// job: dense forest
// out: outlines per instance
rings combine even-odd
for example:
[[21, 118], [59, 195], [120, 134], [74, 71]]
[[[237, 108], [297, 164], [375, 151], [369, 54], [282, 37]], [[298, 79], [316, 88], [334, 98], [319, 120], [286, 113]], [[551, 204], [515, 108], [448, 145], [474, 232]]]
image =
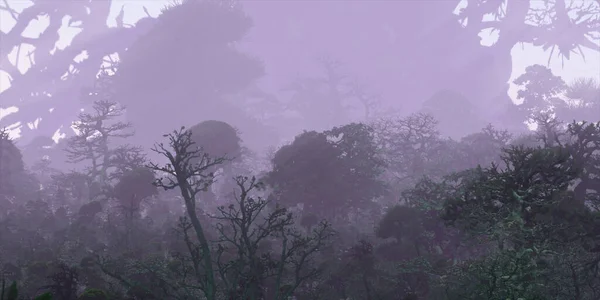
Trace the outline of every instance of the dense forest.
[[[40, 53], [29, 71], [20, 75], [15, 71], [11, 88], [0, 94], [3, 103], [19, 105], [19, 112], [8, 116], [2, 122], [21, 121], [21, 138], [11, 138], [8, 125], [0, 133], [0, 300], [36, 299], [43, 300], [483, 300], [600, 300], [600, 82], [586, 78], [567, 83], [544, 65], [531, 65], [516, 80], [518, 104], [506, 106], [494, 121], [474, 103], [486, 90], [468, 93], [469, 85], [441, 89], [424, 98], [416, 111], [399, 111], [386, 106], [366, 85], [341, 69], [342, 63], [328, 56], [317, 61], [325, 76], [299, 78], [283, 89], [291, 95], [287, 101], [255, 84], [265, 71], [260, 60], [232, 46], [245, 35], [253, 22], [234, 1], [187, 1], [167, 7], [160, 16], [142, 19], [134, 26], [103, 28], [108, 1], [37, 1], [18, 15], [12, 32], [2, 33], [3, 43], [19, 37], [20, 24], [45, 13], [62, 22], [65, 14], [85, 28], [70, 46], [44, 58]], [[566, 48], [563, 40], [550, 41], [543, 26], [526, 32], [537, 43]], [[52, 137], [61, 124], [71, 123], [72, 131], [56, 142]], [[54, 27], [39, 37], [36, 51], [44, 52], [44, 38], [53, 39]], [[599, 6], [568, 7], [587, 11], [600, 22]], [[555, 0], [550, 7], [556, 18], [565, 7]], [[71, 60], [80, 50], [85, 47], [87, 58], [78, 62]], [[492, 75], [485, 87], [506, 85]], [[206, 24], [220, 27], [221, 31], [206, 30]], [[499, 87], [489, 97], [497, 100]]]

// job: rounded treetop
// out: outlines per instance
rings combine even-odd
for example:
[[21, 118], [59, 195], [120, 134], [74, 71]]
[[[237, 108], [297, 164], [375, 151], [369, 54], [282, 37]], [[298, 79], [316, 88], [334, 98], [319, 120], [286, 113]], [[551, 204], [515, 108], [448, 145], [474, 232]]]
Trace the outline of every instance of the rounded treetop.
[[231, 158], [238, 156], [241, 151], [240, 138], [236, 129], [227, 123], [222, 121], [214, 120], [207, 120], [193, 126], [189, 129], [192, 133], [192, 139], [196, 144], [197, 146], [202, 148], [204, 152], [213, 157], [223, 156], [225, 155]]

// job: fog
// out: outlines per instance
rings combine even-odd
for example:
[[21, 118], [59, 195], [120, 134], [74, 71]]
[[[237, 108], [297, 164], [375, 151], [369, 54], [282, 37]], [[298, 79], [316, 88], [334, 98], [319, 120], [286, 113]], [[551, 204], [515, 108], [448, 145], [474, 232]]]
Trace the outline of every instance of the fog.
[[0, 5], [1, 15], [0, 160], [0, 295], [13, 299], [353, 299], [599, 299], [600, 287], [598, 274], [600, 214], [600, 3], [591, 1], [234, 1], [188, 0], [171, 3], [101, 1], [37, 1], [26, 4], [8, 1]]

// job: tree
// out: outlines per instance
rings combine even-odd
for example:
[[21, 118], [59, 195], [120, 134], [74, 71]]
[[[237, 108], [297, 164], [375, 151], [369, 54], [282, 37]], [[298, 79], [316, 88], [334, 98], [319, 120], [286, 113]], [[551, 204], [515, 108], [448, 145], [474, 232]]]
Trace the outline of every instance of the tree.
[[[214, 179], [214, 174], [206, 172], [211, 168], [225, 162], [225, 157], [211, 158], [199, 148], [193, 149], [192, 132], [183, 128], [168, 135], [170, 148], [162, 144], [157, 144], [154, 150], [169, 159], [169, 164], [161, 167], [156, 164], [150, 164], [151, 169], [167, 175], [154, 181], [157, 186], [166, 189], [179, 188], [185, 204], [187, 217], [181, 218], [179, 224], [189, 255], [192, 271], [206, 299], [215, 299], [221, 295], [234, 299], [250, 299], [266, 293], [277, 299], [286, 299], [307, 280], [317, 275], [320, 270], [311, 265], [314, 254], [318, 252], [332, 233], [328, 225], [324, 223], [313, 231], [313, 236], [304, 236], [294, 228], [293, 216], [283, 208], [277, 208], [271, 212], [266, 212], [267, 201], [251, 196], [252, 191], [261, 189], [262, 184], [254, 178], [237, 177], [236, 181], [240, 194], [236, 195], [234, 204], [219, 207], [217, 230], [219, 239], [216, 250], [209, 240], [207, 228], [200, 219], [197, 208], [197, 195], [208, 188]], [[110, 276], [118, 279], [130, 287], [137, 286], [141, 288], [140, 292], [147, 294], [148, 290], [111, 271], [105, 266], [103, 271]], [[282, 243], [275, 251], [281, 251], [279, 255], [274, 255], [278, 252], [261, 250], [262, 244], [273, 239]], [[173, 265], [178, 272], [187, 272], [188, 268], [184, 265]], [[195, 238], [189, 235], [191, 229], [195, 234]], [[229, 248], [237, 251], [237, 254], [230, 253]]]
[[289, 86], [284, 89], [284, 91], [290, 91], [292, 94], [288, 107], [299, 114], [304, 120], [303, 125], [313, 130], [322, 130], [343, 124], [348, 121], [348, 98], [345, 94], [345, 88], [347, 77], [340, 72], [341, 63], [329, 57], [323, 57], [318, 60], [319, 66], [322, 71], [321, 76], [317, 77], [298, 78]]
[[[553, 50], [548, 57], [554, 59], [558, 54], [565, 59], [581, 59], [587, 47], [593, 53], [599, 50], [592, 37], [598, 34], [598, 3], [586, 1], [557, 1], [549, 2], [509, 0], [501, 2], [470, 0], [466, 1], [425, 2], [389, 1], [376, 4], [368, 3], [350, 5], [337, 3], [321, 4], [316, 8], [314, 2], [298, 3], [281, 7], [277, 15], [272, 14], [274, 7], [248, 4], [244, 6], [253, 12], [257, 22], [253, 45], [258, 53], [265, 53], [265, 57], [275, 57], [276, 53], [291, 53], [272, 61], [278, 68], [293, 67], [291, 63], [303, 58], [301, 53], [311, 53], [316, 45], [345, 48], [344, 55], [353, 56], [357, 65], [369, 75], [377, 73], [377, 83], [386, 89], [384, 96], [393, 97], [401, 90], [403, 99], [411, 99], [402, 103], [404, 109], [412, 112], [417, 111], [422, 103], [440, 90], [451, 87], [472, 101], [488, 118], [500, 111], [499, 107], [512, 104], [508, 92], [512, 72], [512, 52], [521, 42], [540, 49]], [[269, 42], [275, 36], [290, 42], [279, 47]], [[334, 42], [320, 35], [324, 31], [338, 35]], [[274, 26], [292, 21], [303, 26]], [[322, 25], [334, 19], [340, 27]], [[378, 22], [369, 22], [366, 16], [377, 16]], [[430, 18], [424, 21], [420, 14], [427, 14]], [[484, 39], [489, 34], [494, 33], [491, 39]], [[298, 55], [293, 57], [293, 50], [298, 51]], [[340, 33], [338, 28], [349, 34]], [[486, 45], [489, 40], [495, 41]]]
[[169, 177], [159, 177], [155, 183], [157, 186], [166, 190], [178, 188], [184, 200], [186, 211], [197, 239], [200, 245], [194, 261], [197, 279], [205, 296], [209, 300], [216, 300], [217, 290], [213, 261], [213, 254], [203, 226], [200, 221], [197, 212], [198, 201], [197, 196], [200, 192], [208, 190], [214, 179], [214, 174], [206, 171], [226, 161], [225, 157], [212, 158], [198, 148], [194, 149], [194, 143], [192, 139], [192, 132], [183, 128], [165, 136], [169, 138], [169, 145], [165, 146], [162, 142], [156, 145], [152, 150], [168, 158], [169, 164], [162, 166], [152, 163], [148, 166], [153, 170], [164, 174]]
[[539, 65], [527, 66], [525, 73], [515, 79], [513, 83], [521, 88], [517, 94], [517, 99], [523, 101], [520, 107], [524, 114], [526, 121], [533, 114], [549, 111], [552, 111], [552, 106], [562, 106], [563, 101], [559, 98], [565, 90], [566, 84], [560, 76], [555, 76], [549, 68]]
[[39, 190], [39, 184], [33, 175], [32, 176], [26, 171], [21, 152], [14, 142], [9, 136], [6, 130], [2, 129], [0, 132], [0, 201], [3, 201], [9, 198], [15, 197], [18, 199], [23, 200], [32, 195]]
[[212, 189], [208, 189], [204, 194], [206, 202], [213, 202], [217, 201], [219, 196], [224, 196], [219, 193], [224, 190], [228, 192], [235, 186], [232, 181], [234, 177], [233, 170], [233, 164], [241, 162], [243, 159], [244, 150], [241, 144], [241, 140], [237, 129], [225, 122], [213, 120], [208, 120], [195, 125], [189, 129], [192, 133], [192, 141], [205, 153], [211, 157], [222, 157], [226, 156], [230, 159], [221, 164], [206, 171], [215, 173], [222, 171], [220, 174], [221, 188], [215, 193]]
[[[185, 124], [189, 127], [201, 120], [219, 119], [242, 127], [246, 123], [251, 122], [237, 103], [228, 103], [223, 96], [240, 92], [263, 74], [263, 68], [260, 61], [240, 51], [231, 45], [241, 40], [251, 28], [252, 21], [239, 6], [229, 1], [182, 1], [181, 3], [167, 6], [156, 20], [156, 25], [145, 35], [129, 46], [127, 52], [121, 55], [115, 81], [116, 100], [127, 106], [127, 120], [136, 125], [136, 144], [148, 146], [148, 141], [155, 140], [156, 134]], [[164, 115], [178, 116], [176, 118], [163, 118]], [[210, 28], [221, 28], [217, 32]]]
[[[207, 120], [193, 126], [188, 130], [192, 131], [192, 139], [195, 144], [211, 157], [217, 157], [226, 156], [230, 158], [222, 167], [227, 171], [231, 171], [230, 168], [231, 163], [241, 161], [244, 150], [241, 143], [242, 141], [239, 135], [239, 131], [226, 122], [211, 120]], [[229, 172], [226, 172], [226, 176], [230, 177], [233, 175]]]
[[[235, 195], [235, 203], [228, 206], [220, 206], [216, 218], [221, 222], [216, 225], [219, 236], [217, 259], [220, 276], [225, 286], [227, 299], [257, 299], [264, 297], [268, 299], [283, 300], [295, 295], [297, 290], [310, 280], [315, 280], [322, 271], [318, 266], [318, 255], [327, 245], [334, 233], [329, 224], [323, 220], [306, 235], [296, 228], [293, 215], [285, 208], [277, 206], [271, 211], [267, 210], [268, 201], [252, 196], [253, 190], [261, 190], [264, 185], [255, 178], [239, 176], [236, 179], [239, 194]], [[233, 257], [227, 258], [227, 254], [234, 252]]]
[[80, 283], [79, 278], [78, 270], [75, 268], [67, 265], [63, 263], [59, 263], [52, 275], [50, 275], [50, 279], [52, 283], [44, 288], [50, 290], [51, 294], [58, 299], [71, 300], [77, 300], [78, 287]]
[[593, 78], [579, 78], [570, 83], [566, 88], [565, 95], [568, 101], [561, 107], [559, 107], [557, 113], [560, 119], [567, 121], [578, 120], [584, 120], [590, 122], [596, 122], [600, 113], [600, 83]]
[[371, 125], [375, 129], [376, 140], [386, 164], [386, 180], [391, 183], [391, 187], [394, 191], [394, 202], [400, 197], [400, 191], [415, 184], [425, 174], [432, 177], [443, 176], [442, 169], [448, 169], [445, 163], [438, 167], [437, 162], [443, 160], [448, 154], [452, 154], [450, 147], [446, 147], [446, 143], [440, 135], [437, 121], [431, 114], [417, 113], [404, 118], [383, 118], [376, 121]]
[[[14, 282], [8, 287], [8, 291], [6, 291], [7, 299], [8, 300], [17, 300], [18, 295], [18, 291], [17, 284], [18, 283]], [[5, 285], [6, 283], [4, 279], [2, 281], [2, 289], [1, 293], [2, 297], [4, 297], [5, 291]]]
[[371, 92], [364, 83], [355, 79], [347, 84], [347, 91], [345, 91], [344, 95], [352, 100], [362, 107], [363, 116], [363, 120], [366, 122], [371, 122], [381, 117], [388, 116], [392, 116], [398, 113], [398, 110], [390, 107], [383, 107], [381, 99], [381, 95]]
[[195, 144], [202, 149], [208, 156], [215, 157], [227, 156], [233, 158], [238, 158], [241, 153], [241, 140], [236, 129], [227, 123], [225, 122], [213, 120], [207, 120], [188, 128], [192, 133], [192, 139]]
[[384, 161], [378, 156], [373, 129], [363, 124], [354, 123], [320, 133], [316, 132], [305, 132], [296, 137], [292, 143], [279, 149], [273, 158], [273, 169], [267, 176], [266, 182], [275, 189], [277, 204], [292, 206], [302, 203], [305, 211], [329, 218], [336, 216], [342, 217], [351, 210], [369, 207], [372, 200], [385, 194], [385, 185], [377, 178], [383, 173]]
[[107, 300], [109, 299], [107, 295], [103, 290], [95, 289], [86, 289], [83, 293], [78, 299], [79, 300]]
[[114, 188], [114, 195], [127, 210], [138, 210], [141, 201], [158, 193], [157, 189], [152, 184], [155, 179], [153, 172], [146, 168], [138, 168], [123, 174], [119, 179], [119, 181]]
[[422, 223], [424, 218], [424, 214], [414, 207], [403, 205], [396, 205], [388, 210], [384, 216], [379, 222], [376, 228], [376, 236], [383, 239], [395, 238], [397, 244], [403, 246], [402, 251], [397, 252], [398, 257], [387, 257], [391, 260], [399, 260], [398, 256], [404, 259], [422, 255], [428, 250], [424, 238], [425, 229]]
[[15, 146], [13, 141], [10, 139], [7, 131], [3, 130], [0, 133], [0, 191], [3, 196], [13, 195], [14, 191], [14, 183], [11, 179], [16, 174], [24, 172], [24, 164], [20, 150]]
[[464, 96], [456, 91], [448, 90], [441, 90], [436, 93], [430, 98], [423, 103], [422, 113], [429, 114], [439, 122], [440, 133], [444, 136], [459, 139], [471, 133], [474, 128], [480, 128], [484, 126], [477, 108]]
[[[124, 227], [124, 241], [119, 241], [120, 246], [124, 246], [125, 251], [131, 251], [134, 237], [134, 233], [138, 237], [143, 236], [142, 231], [137, 225], [143, 226], [142, 221], [143, 202], [154, 196], [158, 195], [158, 189], [152, 184], [155, 179], [154, 173], [150, 169], [143, 167], [139, 167], [125, 173], [119, 178], [112, 191], [112, 195], [117, 201], [117, 220], [121, 220], [122, 224], [111, 224], [116, 226], [121, 225]], [[140, 248], [144, 248], [143, 242], [136, 245]]]
[[597, 123], [589, 122], [580, 122], [574, 121], [570, 123], [566, 123], [562, 122], [555, 117], [548, 114], [540, 114], [536, 119], [539, 127], [535, 135], [530, 136], [529, 147], [560, 147], [565, 149], [570, 156], [571, 163], [579, 169], [578, 182], [573, 185], [574, 197], [577, 201], [577, 206], [582, 206], [586, 202], [588, 206], [595, 201], [593, 199], [598, 193], [600, 182], [594, 178], [600, 173], [598, 166], [598, 157], [597, 150], [600, 149], [597, 134], [600, 129]]
[[52, 138], [44, 136], [38, 136], [33, 138], [31, 142], [27, 144], [22, 148], [23, 158], [27, 165], [31, 166], [42, 161], [47, 161], [49, 162], [57, 159], [54, 154], [55, 144], [54, 140]]
[[[5, 280], [3, 277], [1, 285], [2, 284], [0, 288], [0, 297], [1, 299], [12, 300], [18, 300], [19, 298], [19, 290], [17, 286], [17, 282], [15, 280], [7, 289]], [[33, 300], [52, 300], [52, 294], [50, 293], [45, 293], [43, 294], [38, 296]], [[6, 294], [6, 299], [5, 297]]]
[[[313, 7], [300, 6], [285, 6], [289, 11], [273, 16], [272, 9], [253, 10], [257, 19], [266, 14], [265, 18], [282, 18], [280, 25], [292, 15], [301, 17], [301, 11], [311, 18], [328, 18], [337, 13], [339, 23], [349, 27], [349, 32], [355, 32], [366, 27], [366, 35], [377, 39], [366, 42], [351, 35], [352, 47], [364, 46], [371, 49], [380, 49], [384, 47], [372, 47], [372, 42], [386, 44], [388, 52], [371, 52], [369, 65], [374, 67], [394, 90], [402, 90], [406, 98], [422, 102], [444, 87], [453, 86], [470, 99], [476, 99], [491, 112], [498, 111], [490, 105], [496, 98], [509, 105], [507, 82], [512, 74], [511, 51], [518, 43], [528, 43], [544, 49], [553, 49], [552, 54], [558, 53], [568, 59], [583, 48], [598, 50], [597, 46], [589, 39], [598, 33], [596, 16], [598, 7], [596, 2], [562, 1], [540, 4], [536, 1], [524, 1], [512, 0], [502, 4], [491, 2], [484, 4], [479, 1], [471, 0], [462, 3], [457, 11], [457, 0], [442, 3], [392, 2], [377, 5], [367, 4], [356, 10], [356, 6], [331, 4], [320, 6], [318, 15]], [[19, 112], [6, 119], [9, 125], [18, 120], [24, 125], [34, 121], [43, 116], [40, 129], [45, 131], [45, 136], [51, 136], [61, 123], [67, 127], [80, 105], [72, 105], [75, 98], [69, 96], [79, 93], [80, 87], [92, 82], [103, 60], [110, 61], [107, 55], [117, 52], [121, 57], [135, 39], [160, 22], [151, 18], [145, 18], [132, 27], [121, 22], [117, 28], [106, 28], [106, 20], [110, 12], [111, 1], [101, 3], [67, 3], [57, 6], [37, 2], [19, 13], [8, 7], [17, 24], [2, 36], [3, 56], [9, 55], [12, 49], [30, 44], [35, 46], [35, 65], [25, 74], [21, 75], [15, 66], [9, 63], [3, 64], [3, 69], [13, 78], [10, 92], [2, 96], [11, 106], [26, 98], [27, 105], [21, 105]], [[71, 25], [84, 29], [68, 48], [49, 54], [59, 37], [57, 31], [61, 26], [62, 18], [69, 15]], [[21, 35], [31, 20], [48, 12], [52, 25], [38, 38], [25, 37]], [[267, 21], [265, 27], [255, 30], [271, 39], [275, 36], [292, 36], [290, 32], [277, 32], [284, 26], [270, 26]], [[89, 59], [72, 66], [80, 72], [70, 72], [68, 80], [58, 79], [69, 70], [74, 58], [84, 50], [88, 50]], [[381, 23], [365, 26], [365, 22], [357, 22], [356, 15], [377, 15], [388, 31], [381, 30]], [[492, 45], [481, 45], [481, 31], [500, 32], [497, 42]], [[265, 47], [257, 52], [264, 53], [269, 50], [283, 52], [264, 40], [259, 40], [255, 43]], [[310, 51], [295, 43], [292, 47], [304, 53]], [[427, 12], [431, 19], [423, 20], [418, 17]], [[223, 27], [213, 23], [202, 28]], [[155, 65], [153, 60], [147, 60], [147, 66]], [[39, 97], [49, 101], [30, 101]], [[493, 19], [483, 19], [487, 15], [494, 15]], [[390, 66], [392, 57], [397, 64]], [[57, 109], [51, 113], [47, 111], [52, 107]], [[303, 43], [308, 47], [316, 42]], [[286, 54], [281, 60], [290, 60]], [[21, 55], [20, 59], [27, 59], [27, 55]], [[323, 22], [313, 22], [315, 27]], [[209, 18], [198, 18], [203, 22]]]
[[505, 148], [512, 139], [512, 135], [507, 130], [499, 130], [495, 128], [490, 124], [484, 128], [479, 132], [470, 134], [462, 138], [458, 146], [462, 155], [458, 160], [460, 160], [460, 166], [453, 170], [456, 171], [473, 168], [479, 165], [483, 166], [487, 166], [492, 163], [500, 163], [500, 156], [503, 148]]
[[[387, 282], [378, 282], [388, 273], [381, 277], [383, 273], [378, 264], [380, 262], [376, 253], [372, 242], [365, 240], [361, 240], [347, 248], [341, 248], [337, 261], [329, 265], [331, 270], [318, 287], [316, 292], [309, 295], [314, 299], [345, 299], [357, 297], [361, 299], [389, 299], [388, 292], [391, 290], [397, 291], [396, 287], [385, 286]], [[395, 292], [394, 297], [399, 296]]]
[[600, 155], [598, 152], [600, 149], [600, 122], [571, 122], [565, 131], [567, 142], [558, 141], [559, 145], [567, 149], [575, 166], [579, 169], [580, 173], [578, 175], [579, 181], [573, 189], [574, 193], [574, 198], [577, 202], [577, 206], [591, 205], [597, 209], [600, 204], [600, 171]]
[[74, 128], [78, 131], [78, 135], [71, 137], [68, 141], [69, 147], [66, 149], [68, 158], [71, 163], [89, 162], [91, 165], [86, 168], [90, 179], [103, 185], [109, 182], [110, 172], [115, 167], [113, 164], [113, 155], [114, 151], [111, 147], [111, 143], [114, 138], [127, 138], [132, 136], [133, 134], [130, 130], [132, 124], [114, 120], [122, 115], [124, 109], [115, 102], [106, 99], [94, 101], [94, 114], [84, 113], [80, 114], [78, 123], [76, 122]]
[[[35, 2], [21, 10], [11, 7], [9, 2], [3, 4], [1, 9], [7, 11], [9, 16], [15, 21], [15, 25], [6, 32], [0, 32], [2, 61], [2, 70], [8, 74], [10, 79], [10, 86], [1, 96], [3, 107], [17, 106], [19, 111], [6, 117], [1, 121], [8, 125], [20, 122], [21, 134], [25, 144], [36, 135], [51, 137], [60, 129], [68, 129], [82, 107], [87, 106], [77, 101], [82, 88], [94, 85], [101, 65], [113, 70], [115, 54], [122, 55], [135, 39], [144, 34], [156, 22], [151, 18], [143, 18], [134, 26], [120, 22], [116, 28], [108, 28], [107, 19], [110, 13], [112, 1], [90, 2], [72, 2], [68, 1], [60, 4], [53, 4], [41, 2]], [[56, 42], [62, 37], [59, 33], [65, 23], [70, 28], [76, 28], [79, 32], [65, 49], [54, 49]], [[50, 23], [38, 37], [32, 37], [24, 33], [29, 24], [43, 15]], [[17, 49], [19, 54], [13, 64], [8, 58], [13, 49]], [[32, 66], [22, 74], [20, 70], [27, 61]], [[36, 121], [40, 123], [32, 129], [25, 125]], [[70, 129], [62, 132], [71, 136]], [[67, 17], [69, 22], [62, 23]]]
[[383, 115], [391, 115], [397, 112], [392, 109], [383, 107], [380, 95], [369, 91], [366, 84], [344, 73], [342, 62], [328, 56], [322, 56], [317, 61], [320, 71], [318, 76], [297, 78], [282, 90], [292, 94], [285, 106], [299, 115], [302, 119], [303, 129], [307, 129], [320, 131], [347, 123], [351, 120], [371, 121]]
[[[548, 212], [551, 207], [555, 207], [567, 197], [569, 184], [577, 177], [577, 171], [573, 165], [569, 163], [569, 154], [565, 149], [553, 148], [534, 149], [519, 147], [513, 147], [505, 150], [502, 169], [497, 164], [487, 168], [479, 168], [466, 172], [458, 190], [468, 190], [469, 194], [448, 199], [446, 211], [446, 218], [471, 230], [493, 234], [503, 234], [497, 237], [500, 243], [508, 243], [506, 247], [530, 247], [534, 240], [521, 236], [512, 230], [520, 231], [521, 226], [537, 230], [538, 215]], [[501, 232], [493, 231], [493, 227], [506, 225]], [[465, 215], [464, 211], [473, 211], [477, 214]]]
[[[521, 146], [505, 149], [503, 159], [503, 168], [493, 165], [488, 168], [478, 168], [465, 172], [456, 178], [451, 191], [446, 192], [444, 218], [450, 224], [484, 240], [488, 246], [486, 256], [464, 264], [455, 271], [462, 275], [461, 283], [453, 283], [457, 288], [455, 297], [475, 300], [484, 296], [488, 299], [505, 299], [509, 297], [536, 299], [544, 299], [559, 294], [559, 299], [583, 299], [585, 294], [595, 293], [582, 282], [598, 281], [587, 270], [585, 266], [594, 261], [585, 246], [587, 233], [599, 219], [582, 205], [573, 205], [573, 194], [570, 187], [579, 175], [579, 167], [571, 160], [568, 148], [557, 146], [541, 148], [525, 148]], [[553, 288], [541, 287], [542, 282], [560, 282], [565, 279], [573, 289], [565, 286]], [[571, 269], [570, 274], [560, 271], [566, 266]], [[475, 281], [480, 287], [470, 286], [475, 278], [481, 278]], [[571, 243], [570, 250], [565, 248], [566, 243]]]

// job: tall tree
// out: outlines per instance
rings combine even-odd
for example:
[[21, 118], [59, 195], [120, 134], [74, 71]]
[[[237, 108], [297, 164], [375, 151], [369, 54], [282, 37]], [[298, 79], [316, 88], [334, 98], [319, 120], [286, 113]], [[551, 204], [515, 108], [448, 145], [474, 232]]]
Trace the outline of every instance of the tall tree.
[[213, 262], [213, 256], [205, 227], [200, 221], [197, 208], [199, 203], [198, 194], [208, 189], [214, 180], [214, 174], [206, 171], [226, 161], [224, 157], [213, 158], [196, 147], [191, 139], [192, 131], [181, 129], [165, 136], [169, 138], [169, 144], [158, 143], [153, 150], [167, 158], [170, 162], [163, 166], [153, 163], [148, 166], [162, 176], [154, 183], [160, 188], [167, 190], [178, 188], [183, 198], [189, 220], [199, 244], [198, 248], [190, 248], [191, 255], [195, 255], [194, 260], [196, 276], [201, 289], [208, 300], [215, 300], [217, 293], [216, 279]]
[[240, 92], [263, 74], [263, 69], [260, 61], [239, 51], [234, 45], [242, 39], [251, 27], [253, 21], [236, 5], [227, 1], [184, 1], [166, 8], [157, 19], [157, 24], [144, 36], [135, 41], [121, 57], [116, 76], [116, 99], [127, 107], [127, 119], [137, 127], [135, 139], [143, 146], [147, 146], [162, 132], [184, 125], [191, 126], [203, 120], [216, 119], [230, 123], [238, 127], [243, 127], [245, 121], [251, 122], [241, 108], [224, 100], [224, 96]]
[[279, 149], [272, 159], [273, 169], [268, 175], [266, 182], [274, 188], [277, 202], [288, 206], [292, 206], [302, 203], [305, 211], [318, 216], [330, 218], [338, 217], [345, 218], [347, 213], [357, 208], [367, 208], [373, 199], [383, 195], [385, 191], [385, 186], [379, 177], [383, 173], [384, 161], [378, 156], [373, 130], [364, 124], [355, 123], [335, 128], [321, 133], [312, 131], [298, 135], [292, 143]]
[[[221, 181], [221, 191], [225, 191], [229, 193], [235, 186], [232, 181], [235, 176], [233, 173], [233, 163], [242, 161], [242, 154], [243, 152], [240, 138], [237, 130], [227, 123], [214, 120], [207, 120], [193, 126], [189, 129], [192, 133], [191, 139], [194, 143], [195, 147], [199, 147], [205, 153], [211, 157], [227, 157], [230, 159], [205, 171], [215, 173], [221, 169], [222, 171], [219, 181]], [[222, 196], [218, 193], [216, 194], [210, 189], [203, 194], [208, 202], [216, 200], [218, 196]]]
[[25, 200], [25, 197], [34, 195], [37, 190], [39, 190], [39, 184], [36, 179], [26, 171], [22, 156], [20, 149], [16, 146], [14, 141], [10, 138], [7, 130], [1, 129], [0, 132], [0, 201], [4, 201], [8, 198], [16, 197], [21, 200]]
[[584, 120], [590, 122], [597, 122], [600, 118], [600, 84], [595, 78], [578, 78], [567, 85], [565, 94], [567, 101], [564, 106], [558, 108], [558, 116], [563, 120], [569, 122], [573, 120]]
[[[598, 245], [598, 237], [595, 231], [599, 223], [598, 215], [585, 206], [574, 202], [574, 194], [570, 188], [577, 180], [581, 169], [576, 161], [571, 158], [568, 147], [561, 146], [530, 148], [520, 146], [505, 149], [502, 167], [494, 165], [488, 168], [478, 168], [464, 172], [450, 181], [452, 187], [443, 193], [444, 205], [444, 218], [450, 223], [487, 243], [486, 256], [469, 262], [457, 270], [461, 280], [452, 284], [459, 288], [451, 292], [456, 297], [467, 299], [505, 299], [509, 297], [536, 299], [554, 298], [559, 299], [585, 299], [597, 293], [591, 285], [597, 285], [598, 276], [588, 270], [590, 265], [597, 264], [597, 254], [590, 244]], [[548, 285], [542, 282], [564, 282], [564, 284]]]
[[[498, 112], [500, 106], [512, 104], [508, 95], [508, 83], [513, 73], [511, 52], [520, 42], [546, 49], [554, 49], [552, 55], [559, 53], [566, 59], [573, 58], [585, 47], [597, 52], [600, 48], [593, 40], [599, 31], [597, 14], [600, 7], [596, 1], [523, 1], [519, 0], [489, 1], [473, 0], [457, 1], [393, 1], [356, 3], [334, 2], [323, 3], [299, 2], [279, 6], [254, 2], [245, 5], [258, 22], [252, 46], [266, 57], [273, 57], [273, 70], [278, 71], [284, 68], [292, 69], [304, 53], [315, 51], [312, 45], [323, 45], [330, 51], [343, 51], [348, 56], [356, 57], [355, 64], [373, 74], [379, 74], [377, 79], [385, 97], [397, 96], [398, 91], [402, 91], [403, 107], [411, 112], [417, 110], [422, 103], [440, 90], [451, 88], [462, 94], [486, 114], [492, 115]], [[482, 36], [495, 33], [489, 38], [496, 43], [482, 45]], [[281, 37], [278, 43], [266, 43], [274, 36]], [[278, 52], [286, 53], [277, 60]]]
[[553, 74], [552, 70], [542, 65], [533, 65], [527, 67], [525, 73], [514, 80], [515, 84], [520, 87], [517, 95], [517, 99], [522, 101], [521, 108], [524, 113], [526, 118], [530, 118], [535, 114], [543, 112], [553, 111], [553, 107], [562, 106], [563, 102], [560, 97], [565, 92], [566, 84], [562, 78]]
[[478, 108], [474, 105], [465, 97], [460, 93], [450, 90], [441, 90], [433, 95], [430, 99], [426, 100], [423, 104], [422, 112], [429, 114], [435, 118], [439, 123], [439, 127], [440, 133], [444, 136], [459, 139], [473, 132], [473, 128], [482, 128], [484, 125]]
[[291, 91], [292, 95], [288, 107], [300, 115], [303, 120], [304, 128], [315, 130], [323, 130], [344, 124], [349, 120], [348, 109], [348, 100], [345, 94], [346, 83], [347, 77], [340, 71], [341, 63], [338, 61], [329, 57], [323, 57], [318, 60], [318, 64], [322, 74], [319, 75], [321, 76], [298, 78], [283, 91]]
[[108, 182], [111, 168], [115, 167], [113, 164], [113, 155], [115, 151], [112, 144], [114, 138], [127, 138], [133, 135], [130, 129], [131, 125], [122, 121], [114, 120], [122, 115], [123, 108], [119, 107], [117, 103], [107, 100], [99, 100], [94, 103], [94, 113], [80, 113], [79, 122], [76, 122], [74, 128], [78, 131], [77, 135], [69, 138], [68, 143], [69, 147], [66, 149], [69, 162], [73, 163], [88, 162], [88, 175], [91, 180], [105, 183]]
[[[62, 127], [64, 133], [71, 134], [68, 129], [80, 110], [84, 105], [78, 102], [81, 89], [94, 84], [101, 65], [106, 64], [110, 69], [114, 53], [122, 54], [135, 38], [144, 33], [153, 23], [152, 18], [145, 18], [133, 27], [120, 23], [114, 28], [108, 28], [107, 21], [113, 1], [63, 1], [59, 3], [35, 1], [20, 12], [10, 7], [10, 0], [0, 5], [15, 21], [15, 25], [6, 32], [0, 32], [0, 69], [10, 76], [10, 87], [0, 95], [3, 108], [17, 106], [19, 111], [4, 118], [1, 122], [6, 126], [19, 122], [23, 139], [28, 140], [39, 135], [50, 137]], [[37, 38], [23, 35], [29, 24], [38, 18], [46, 16], [49, 20], [49, 25]], [[61, 36], [58, 32], [67, 28], [81, 30], [64, 50], [54, 47]], [[10, 62], [9, 57], [15, 47], [18, 52], [15, 64]], [[39, 124], [34, 128], [37, 132], [33, 133], [27, 125], [37, 120]], [[18, 68], [22, 68], [28, 63], [32, 65], [22, 74]], [[31, 46], [34, 48], [27, 53], [26, 49]], [[83, 59], [75, 61], [76, 56]], [[67, 18], [68, 22], [63, 22]]]

